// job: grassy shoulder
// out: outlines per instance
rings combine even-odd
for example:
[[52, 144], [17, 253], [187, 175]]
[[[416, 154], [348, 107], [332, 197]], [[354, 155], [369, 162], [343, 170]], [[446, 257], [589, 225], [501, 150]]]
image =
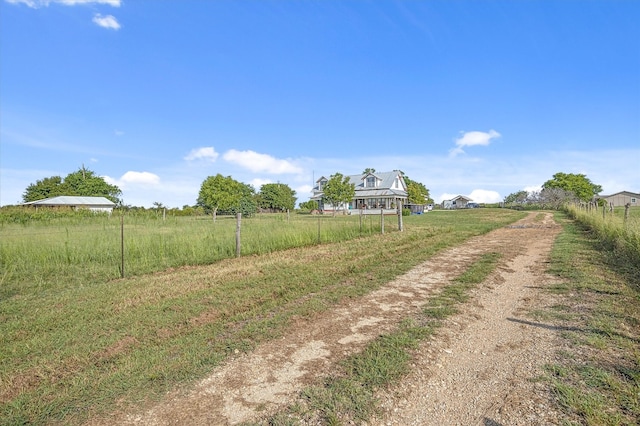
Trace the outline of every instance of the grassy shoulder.
[[[482, 211], [442, 212], [405, 219], [405, 232], [393, 231], [336, 242], [218, 261], [210, 266], [189, 266], [116, 280], [106, 280], [89, 273], [68, 283], [69, 273], [64, 267], [57, 275], [54, 270], [36, 277], [40, 284], [23, 288], [15, 283], [3, 283], [14, 287], [0, 302], [0, 424], [82, 423], [86, 419], [116, 410], [126, 411], [140, 403], [152, 401], [165, 393], [201, 377], [235, 351], [248, 351], [261, 342], [281, 335], [291, 319], [320, 312], [347, 298], [360, 296], [378, 288], [443, 249], [521, 218], [525, 214], [507, 210], [482, 209]], [[11, 255], [11, 247], [4, 246], [4, 256]]]
[[535, 313], [552, 319], [565, 330], [562, 335], [565, 346], [557, 354], [557, 362], [546, 366], [546, 377], [561, 407], [570, 419], [566, 424], [585, 425], [636, 425], [640, 416], [640, 282], [639, 277], [640, 265], [629, 263], [628, 258], [617, 257], [614, 251], [606, 248], [596, 234], [587, 227], [569, 221], [559, 213], [557, 219], [564, 223], [564, 231], [559, 237], [552, 252], [550, 272], [562, 278], [562, 282], [549, 290], [557, 301], [548, 311]]

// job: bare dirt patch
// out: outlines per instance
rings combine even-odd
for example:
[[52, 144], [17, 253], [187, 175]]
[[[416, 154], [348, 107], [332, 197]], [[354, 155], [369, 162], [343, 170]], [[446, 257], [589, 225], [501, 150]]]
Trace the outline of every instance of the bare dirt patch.
[[532, 321], [525, 313], [545, 303], [540, 290], [553, 279], [545, 274], [545, 262], [559, 228], [548, 213], [542, 217], [535, 213], [515, 224], [472, 239], [454, 248], [446, 250], [380, 289], [361, 298], [351, 300], [308, 321], [300, 320], [280, 339], [263, 344], [251, 353], [237, 355], [187, 392], [179, 391], [169, 394], [157, 406], [117, 418], [97, 420], [92, 424], [120, 424], [169, 425], [231, 425], [259, 418], [292, 402], [302, 388], [330, 372], [336, 362], [360, 350], [374, 338], [392, 329], [403, 319], [418, 311], [431, 296], [456, 277], [484, 253], [497, 252], [502, 254], [501, 268], [475, 290], [472, 300], [462, 307], [461, 313], [451, 318], [435, 337], [424, 343], [416, 353], [411, 374], [395, 386], [380, 393], [384, 413], [369, 424], [390, 425], [472, 425], [525, 425], [554, 424], [557, 414], [552, 409], [545, 386], [534, 380], [542, 374], [541, 367], [552, 358], [556, 331], [553, 327]]

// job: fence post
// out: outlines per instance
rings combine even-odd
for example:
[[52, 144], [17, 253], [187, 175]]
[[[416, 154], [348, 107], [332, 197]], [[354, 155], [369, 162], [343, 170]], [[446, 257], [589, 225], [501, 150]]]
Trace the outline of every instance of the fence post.
[[384, 208], [381, 208], [381, 216], [380, 214], [381, 220], [381, 234], [384, 234]]
[[401, 233], [403, 230], [403, 222], [402, 211], [402, 207], [398, 201], [397, 199], [396, 202], [398, 219], [398, 229]]
[[124, 266], [125, 262], [124, 249], [124, 210], [121, 215], [121, 219], [120, 223], [121, 227], [121, 278], [124, 278], [125, 276]]
[[626, 228], [628, 221], [629, 215], [630, 203], [626, 203], [625, 205], [624, 220], [624, 224], [625, 228]]
[[360, 233], [362, 233], [362, 226], [363, 210], [361, 207], [359, 210], [359, 225]]
[[241, 214], [239, 211], [236, 216], [237, 220], [236, 229], [236, 257], [240, 257], [241, 253]]
[[320, 215], [318, 215], [318, 226], [317, 243], [320, 244], [321, 242], [321, 222]]
[[606, 205], [607, 204], [603, 205], [602, 213], [603, 215], [603, 220], [605, 219], [606, 213]]

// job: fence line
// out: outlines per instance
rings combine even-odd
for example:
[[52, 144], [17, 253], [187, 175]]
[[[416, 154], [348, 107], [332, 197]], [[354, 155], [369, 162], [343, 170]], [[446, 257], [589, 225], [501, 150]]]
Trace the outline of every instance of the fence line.
[[[221, 259], [233, 257], [233, 229], [230, 221], [207, 221], [179, 220], [166, 222], [155, 219], [146, 220], [124, 214], [117, 217], [88, 220], [51, 220], [46, 224], [38, 223], [33, 226], [20, 224], [3, 224], [0, 228], [0, 276], [12, 281], [35, 282], [33, 277], [47, 277], [60, 272], [67, 276], [69, 284], [102, 276], [106, 278], [119, 278], [187, 265], [210, 264]], [[384, 233], [384, 215], [379, 229], [370, 221], [367, 227], [362, 216], [357, 218], [348, 216], [340, 217], [318, 216], [316, 230], [312, 218], [306, 216], [294, 221], [289, 215], [282, 218], [251, 218], [244, 223], [239, 214], [236, 218], [236, 234], [235, 255], [258, 254], [295, 247], [345, 240], [364, 235], [372, 235], [379, 231]]]

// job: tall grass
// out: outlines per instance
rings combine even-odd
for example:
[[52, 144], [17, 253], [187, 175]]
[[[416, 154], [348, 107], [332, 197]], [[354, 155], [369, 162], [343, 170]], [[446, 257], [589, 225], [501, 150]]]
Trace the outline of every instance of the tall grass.
[[576, 206], [568, 206], [566, 209], [568, 215], [578, 223], [591, 230], [606, 249], [611, 250], [616, 257], [626, 260], [631, 265], [640, 265], [640, 209], [631, 207], [629, 216], [625, 221], [624, 214], [624, 208], [617, 208], [612, 212], [607, 211], [603, 216], [602, 210], [588, 210], [580, 208]]
[[[127, 215], [123, 218], [116, 215], [69, 214], [38, 212], [36, 217], [28, 221], [0, 222], [0, 300], [20, 293], [45, 291], [53, 286], [58, 289], [83, 285], [88, 280], [109, 280], [119, 278], [122, 272], [122, 258], [124, 254], [124, 270], [126, 276], [139, 275], [187, 265], [209, 264], [236, 255], [236, 219], [229, 217], [218, 217], [215, 222], [209, 217], [186, 218], [174, 217]], [[330, 217], [295, 215], [290, 219], [282, 215], [263, 215], [255, 218], [242, 219], [241, 241], [242, 255], [254, 255], [320, 243], [335, 242], [378, 233], [380, 229], [380, 220], [363, 219], [362, 227], [357, 216]], [[392, 229], [393, 217], [386, 217], [386, 230]], [[122, 249], [122, 235], [124, 235], [124, 253]], [[121, 230], [121, 218], [125, 224]]]
[[549, 265], [549, 271], [563, 279], [547, 289], [554, 301], [548, 308], [532, 313], [536, 319], [544, 318], [556, 327], [566, 330], [559, 334], [563, 343], [552, 364], [545, 365], [545, 377], [562, 410], [568, 418], [563, 424], [579, 425], [637, 425], [640, 418], [640, 303], [640, 282], [639, 278], [640, 264], [632, 264], [626, 259], [615, 256], [603, 245], [602, 229], [595, 232], [585, 232], [585, 224], [591, 224], [595, 228], [599, 227], [596, 217], [579, 220], [582, 224], [568, 221], [560, 211], [555, 218], [564, 224], [564, 230], [555, 242]]

